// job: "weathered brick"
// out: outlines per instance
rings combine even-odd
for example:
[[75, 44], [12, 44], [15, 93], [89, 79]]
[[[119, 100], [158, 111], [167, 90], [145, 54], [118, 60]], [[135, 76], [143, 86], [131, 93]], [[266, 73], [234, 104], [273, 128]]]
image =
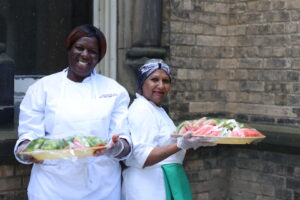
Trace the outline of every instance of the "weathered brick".
[[221, 59], [220, 62], [220, 68], [233, 69], [237, 68], [239, 67], [239, 63], [241, 63], [236, 59]]
[[228, 4], [215, 2], [205, 2], [204, 5], [203, 10], [206, 12], [221, 13], [228, 13], [229, 9], [229, 8]]
[[293, 197], [292, 191], [287, 189], [281, 188], [277, 188], [275, 192], [275, 195], [276, 199], [281, 200], [293, 200], [292, 196]]
[[254, 23], [258, 23], [263, 22], [263, 15], [264, 14], [256, 12], [258, 13], [245, 13], [241, 14], [239, 18], [237, 20], [238, 23], [242, 24], [247, 23], [251, 24]]
[[184, 32], [184, 23], [182, 22], [175, 21], [171, 21], [170, 24], [170, 31], [174, 32], [175, 33], [180, 33]]
[[217, 27], [209, 24], [203, 24], [203, 34], [201, 35], [216, 35], [216, 30], [217, 32], [216, 28]]
[[294, 21], [299, 21], [300, 19], [300, 11], [298, 10], [292, 10], [291, 13], [291, 20]]
[[208, 192], [204, 192], [206, 193], [197, 194], [196, 193], [193, 197], [194, 200], [209, 200], [209, 193]]
[[291, 117], [295, 117], [298, 115], [296, 115], [292, 112], [292, 108], [280, 107], [279, 107], [272, 105], [264, 105], [252, 104], [232, 103], [227, 103], [225, 106], [225, 108], [227, 112], [244, 114], [255, 114], [265, 116], [283, 116], [287, 117], [287, 116]]
[[15, 175], [29, 175], [31, 171], [32, 165], [27, 165], [19, 164], [15, 166]]
[[271, 4], [272, 9], [277, 10], [282, 10], [286, 8], [286, 2], [284, 0], [280, 0], [278, 1], [272, 1]]
[[21, 181], [22, 181], [21, 177], [10, 177], [8, 178], [0, 178], [0, 191], [4, 191], [11, 190], [21, 189]]
[[262, 68], [263, 62], [261, 59], [243, 59], [241, 60], [240, 61], [240, 68], [244, 68], [242, 69], [248, 68], [252, 69], [257, 68]]
[[263, 123], [275, 123], [275, 119], [273, 117], [259, 116], [251, 116], [250, 119], [250, 121], [254, 122]]
[[300, 36], [298, 35], [291, 35], [291, 43], [294, 45], [300, 45]]
[[185, 24], [185, 30], [184, 28], [185, 32], [187, 32], [196, 34], [200, 34], [204, 32], [204, 25], [197, 24], [193, 23], [187, 23], [189, 24]]
[[288, 0], [286, 3], [286, 8], [291, 9], [300, 9], [300, 6], [299, 1], [295, 0]]
[[218, 57], [226, 58], [230, 58], [234, 57], [234, 48], [230, 47], [225, 47], [221, 48], [218, 48]]
[[202, 69], [216, 69], [220, 67], [220, 60], [216, 59], [202, 59], [201, 62]]
[[266, 59], [264, 65], [267, 68], [274, 68], [272, 69], [277, 68], [283, 69], [286, 68], [290, 68], [290, 63], [286, 60], [288, 59]]
[[[274, 186], [274, 182], [275, 183], [278, 185], [283, 185], [285, 182], [285, 178], [283, 177], [271, 174], [267, 174], [261, 173], [260, 177], [261, 178], [257, 180], [257, 182], [262, 184], [263, 185], [269, 185]], [[276, 181], [278, 182], [275, 182]]]
[[185, 57], [189, 57], [191, 54], [191, 47], [187, 46], [181, 46], [179, 45], [171, 49], [170, 50], [170, 54], [173, 56]]
[[214, 29], [216, 30], [216, 35], [219, 36], [226, 36], [227, 34], [227, 26], [218, 26]]
[[197, 45], [202, 46], [223, 46], [223, 44], [225, 40], [225, 38], [224, 37], [216, 36], [208, 36], [198, 35], [196, 41], [197, 39]]
[[263, 82], [259, 81], [241, 81], [240, 83], [240, 87], [241, 91], [247, 91], [262, 92], [264, 91], [264, 88], [265, 84]]
[[248, 192], [254, 194], [262, 194], [262, 192], [261, 185], [255, 182], [244, 181], [240, 180], [235, 180], [231, 182], [231, 186], [232, 190], [234, 189], [235, 191]]
[[182, 9], [185, 10], [193, 10], [193, 5], [191, 0], [185, 0], [187, 1], [183, 1], [182, 4]]
[[291, 65], [293, 70], [294, 69], [300, 69], [300, 59], [293, 59]]
[[273, 56], [276, 57], [282, 57], [286, 56], [286, 48], [284, 47], [274, 47], [273, 50]]
[[300, 116], [300, 108], [293, 108], [293, 113], [295, 113], [299, 118]]
[[287, 105], [294, 106], [300, 105], [300, 95], [287, 95]]
[[225, 99], [225, 94], [222, 92], [214, 92], [208, 91], [206, 92], [199, 92], [197, 93], [197, 97], [194, 101], [198, 100], [205, 101], [219, 101], [221, 99]]
[[256, 196], [258, 195], [244, 191], [231, 191], [230, 195], [230, 199], [233, 200], [251, 200], [256, 199]]
[[15, 199], [20, 200], [27, 200], [28, 199], [27, 195], [27, 191], [25, 190], [21, 190], [23, 191], [16, 191], [15, 194]]
[[277, 187], [273, 184], [274, 185], [269, 185], [263, 184], [261, 185], [262, 195], [265, 195], [269, 198], [273, 197], [274, 199], [275, 193], [275, 187]]
[[234, 177], [238, 177], [238, 179], [245, 181], [255, 182], [259, 177], [259, 173], [257, 173], [257, 172], [245, 169], [238, 169], [236, 168], [231, 171], [231, 176]]
[[21, 187], [26, 190], [28, 186], [30, 179], [30, 175], [26, 175], [28, 176], [23, 176], [22, 179]]
[[226, 100], [230, 102], [248, 102], [249, 98], [249, 94], [244, 92], [227, 92], [226, 95]]
[[299, 200], [300, 198], [300, 192], [298, 191], [294, 191], [294, 200]]
[[14, 166], [12, 165], [0, 165], [0, 177], [4, 177], [13, 176], [14, 174]]
[[177, 73], [177, 77], [178, 79], [182, 79], [184, 80], [189, 79], [187, 80], [192, 79], [201, 80], [203, 76], [203, 71], [190, 69], [178, 69]]
[[274, 200], [274, 197], [266, 196], [261, 195], [257, 195], [256, 200]]
[[233, 4], [229, 4], [230, 11], [233, 13], [239, 13], [244, 12], [248, 9], [247, 6], [247, 2], [237, 2]]
[[293, 91], [291, 91], [295, 94], [300, 94], [300, 83], [293, 83], [292, 86]]
[[276, 95], [275, 98], [275, 104], [278, 105], [287, 105], [287, 96], [285, 95]]
[[275, 23], [277, 24], [272, 24], [271, 29], [271, 33], [274, 34], [283, 34], [285, 30], [285, 24], [283, 23]]
[[196, 39], [195, 35], [191, 34], [175, 34], [175, 33], [170, 35], [170, 42], [171, 44], [182, 45], [180, 44], [185, 45], [194, 45], [196, 43]]
[[209, 113], [218, 111], [223, 110], [224, 110], [224, 104], [219, 102], [190, 102], [189, 107], [189, 112], [194, 112]]
[[271, 12], [265, 13], [265, 18], [267, 22], [288, 22], [290, 19], [290, 13], [286, 11], [280, 11], [278, 12]]
[[244, 25], [237, 25], [233, 26], [228, 26], [227, 29], [227, 35], [245, 35], [246, 33], [246, 26]]
[[14, 194], [15, 193], [11, 191], [9, 192], [0, 192], [0, 199], [3, 200], [12, 200], [16, 199]]
[[287, 177], [286, 182], [286, 186], [288, 189], [299, 190], [300, 190], [300, 181], [299, 179], [291, 178]]
[[273, 51], [272, 47], [260, 47], [259, 50], [259, 57], [271, 57], [272, 55], [272, 51]]
[[300, 24], [296, 23], [286, 23], [285, 26], [285, 31], [284, 29], [285, 33], [297, 33], [298, 31], [298, 25]]
[[267, 1], [251, 1], [247, 3], [248, 6], [246, 7], [250, 10], [248, 11], [267, 11], [271, 9], [271, 2]]

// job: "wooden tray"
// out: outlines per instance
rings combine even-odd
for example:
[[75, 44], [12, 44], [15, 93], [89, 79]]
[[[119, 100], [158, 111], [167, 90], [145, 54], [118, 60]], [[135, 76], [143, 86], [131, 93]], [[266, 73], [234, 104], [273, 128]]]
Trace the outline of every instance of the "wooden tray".
[[[218, 144], [249, 144], [253, 142], [258, 142], [264, 139], [265, 137], [266, 136], [258, 137], [238, 137], [220, 136], [207, 136], [197, 135], [193, 135], [191, 136], [195, 137], [212, 138], [213, 143]], [[183, 135], [173, 134], [171, 135], [174, 137], [180, 137]]]
[[26, 155], [30, 155], [34, 157], [34, 158], [38, 160], [53, 159], [59, 159], [76, 158], [92, 156], [95, 150], [101, 149], [105, 149], [107, 147], [105, 146], [96, 146], [94, 147], [90, 147], [79, 149], [72, 149], [52, 150], [38, 150], [30, 152], [20, 152], [20, 154]]

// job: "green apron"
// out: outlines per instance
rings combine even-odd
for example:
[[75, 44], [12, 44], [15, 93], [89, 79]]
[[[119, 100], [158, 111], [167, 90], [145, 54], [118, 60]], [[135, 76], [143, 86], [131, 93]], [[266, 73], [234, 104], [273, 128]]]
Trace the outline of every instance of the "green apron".
[[182, 165], [177, 163], [173, 163], [171, 164], [166, 164], [161, 166], [163, 170], [166, 193], [166, 199], [169, 200], [192, 200], [192, 195], [189, 182], [186, 175]]

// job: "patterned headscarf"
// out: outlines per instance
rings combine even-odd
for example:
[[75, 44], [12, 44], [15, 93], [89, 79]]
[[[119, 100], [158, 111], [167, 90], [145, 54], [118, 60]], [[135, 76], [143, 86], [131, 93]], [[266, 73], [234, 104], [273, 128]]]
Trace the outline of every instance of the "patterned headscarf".
[[169, 66], [162, 60], [160, 59], [150, 59], [143, 65], [139, 68], [138, 73], [138, 92], [141, 93], [142, 87], [146, 79], [155, 71], [159, 69], [164, 70], [167, 74], [169, 77], [171, 82], [171, 74]]

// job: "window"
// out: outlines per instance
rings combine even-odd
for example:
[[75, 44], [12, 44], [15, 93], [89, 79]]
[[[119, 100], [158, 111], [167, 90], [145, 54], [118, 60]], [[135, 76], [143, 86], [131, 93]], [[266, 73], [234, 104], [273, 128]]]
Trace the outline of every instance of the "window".
[[6, 52], [15, 62], [15, 75], [47, 75], [61, 70], [67, 66], [67, 58], [65, 46], [67, 36], [71, 29], [78, 25], [88, 23], [92, 23], [93, 19], [93, 1], [89, 0], [21, 0], [0, 0], [0, 42], [6, 44]]

